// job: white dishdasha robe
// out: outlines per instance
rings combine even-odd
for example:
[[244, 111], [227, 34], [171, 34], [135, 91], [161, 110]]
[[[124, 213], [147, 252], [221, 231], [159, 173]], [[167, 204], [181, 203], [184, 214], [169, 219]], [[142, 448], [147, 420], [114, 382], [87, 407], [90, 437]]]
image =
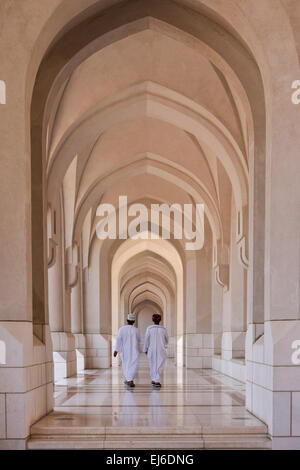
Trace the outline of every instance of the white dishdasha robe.
[[132, 325], [127, 325], [120, 328], [118, 334], [115, 347], [115, 351], [120, 351], [122, 362], [122, 366], [124, 375], [126, 381], [133, 381], [137, 372], [140, 351], [140, 347], [141, 337], [138, 329]]
[[160, 376], [162, 372], [167, 356], [167, 352], [168, 338], [167, 330], [163, 326], [157, 325], [153, 325], [148, 327], [145, 335], [144, 352], [147, 352], [150, 368], [151, 381], [155, 382], [160, 382]]

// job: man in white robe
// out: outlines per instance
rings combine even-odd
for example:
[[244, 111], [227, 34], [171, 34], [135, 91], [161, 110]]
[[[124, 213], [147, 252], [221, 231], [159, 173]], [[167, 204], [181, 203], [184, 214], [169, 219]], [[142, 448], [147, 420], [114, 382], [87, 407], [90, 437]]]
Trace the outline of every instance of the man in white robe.
[[150, 367], [150, 372], [153, 388], [161, 388], [160, 377], [167, 357], [167, 353], [168, 337], [167, 331], [164, 327], [159, 325], [162, 317], [158, 314], [154, 314], [152, 318], [154, 325], [148, 327], [145, 336], [144, 351], [148, 356], [149, 363]]
[[131, 387], [135, 387], [134, 380], [137, 371], [140, 351], [140, 347], [141, 337], [138, 329], [133, 326], [135, 321], [135, 314], [128, 314], [127, 325], [120, 328], [118, 334], [115, 347], [114, 356], [115, 358], [119, 351], [122, 361], [122, 365], [123, 371], [125, 378], [125, 384]]

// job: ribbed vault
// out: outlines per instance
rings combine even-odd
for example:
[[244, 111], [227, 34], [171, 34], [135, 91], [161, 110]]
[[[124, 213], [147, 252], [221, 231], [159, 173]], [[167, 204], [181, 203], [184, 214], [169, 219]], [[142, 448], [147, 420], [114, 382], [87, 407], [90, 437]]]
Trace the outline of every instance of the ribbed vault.
[[[258, 303], [262, 287], [251, 284], [254, 274], [248, 275], [249, 264], [253, 261], [253, 252], [249, 244], [253, 237], [261, 244], [260, 229], [250, 234], [249, 217], [253, 217], [255, 190], [255, 162], [264, 149], [264, 103], [259, 65], [254, 59], [254, 41], [247, 43], [225, 21], [204, 7], [204, 15], [183, 7], [172, 1], [150, 3], [143, 0], [123, 2], [121, 10], [117, 2], [101, 16], [96, 14], [97, 5], [75, 21], [71, 27], [62, 31], [41, 65], [32, 103], [32, 119], [43, 113], [43, 132], [33, 125], [32, 136], [35, 142], [33, 153], [42, 151], [47, 183], [49, 266], [49, 294], [58, 300], [49, 304], [52, 331], [60, 331], [63, 325], [69, 325], [74, 334], [101, 334], [113, 345], [118, 327], [125, 322], [127, 312], [158, 309], [163, 315], [163, 321], [170, 330], [177, 361], [183, 365], [189, 362], [188, 334], [216, 334], [214, 351], [220, 350], [218, 331], [229, 329], [243, 334], [246, 326], [247, 306], [255, 289]], [[196, 208], [204, 206], [201, 249], [187, 250], [187, 242], [176, 235], [181, 221], [173, 211], [170, 221], [170, 240], [165, 240], [161, 213], [154, 224], [140, 225], [140, 239], [128, 240], [127, 228], [121, 229], [122, 207], [119, 207], [120, 196], [126, 197], [126, 208], [130, 212], [143, 205], [150, 215], [152, 205], [184, 208], [189, 205], [193, 211], [186, 218], [195, 237], [199, 230]], [[99, 240], [99, 204], [117, 208], [109, 217], [109, 223], [115, 223], [118, 238]], [[160, 240], [145, 240], [145, 234], [152, 236], [155, 230]], [[57, 53], [62, 46], [64, 40], [64, 55], [59, 61]], [[43, 99], [35, 100], [37, 90], [42, 90]]]

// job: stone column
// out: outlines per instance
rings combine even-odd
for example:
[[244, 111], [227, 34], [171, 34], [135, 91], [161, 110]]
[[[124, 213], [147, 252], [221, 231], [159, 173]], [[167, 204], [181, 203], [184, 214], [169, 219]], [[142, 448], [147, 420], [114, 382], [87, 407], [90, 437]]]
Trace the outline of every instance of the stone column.
[[83, 330], [83, 335], [80, 339], [80, 343], [77, 349], [84, 358], [85, 364], [85, 368], [109, 368], [111, 365], [111, 335], [100, 332], [100, 317], [101, 313], [99, 307], [99, 298], [101, 294], [99, 281], [99, 258], [94, 257], [91, 262], [91, 266], [84, 268], [82, 274], [83, 290], [83, 317], [84, 321]]
[[78, 334], [82, 332], [82, 323], [81, 300], [81, 273], [79, 269], [78, 274], [78, 279], [75, 285], [72, 287], [71, 292], [71, 330], [73, 334]]
[[201, 250], [194, 252], [187, 252], [186, 259], [186, 349], [185, 356], [187, 368], [211, 368], [212, 364], [213, 348], [212, 317], [212, 236], [208, 222], [206, 219], [205, 228], [205, 242], [204, 246]]
[[[27, 46], [16, 38], [23, 34], [29, 21], [21, 13], [17, 22], [13, 21], [15, 14], [14, 7], [8, 10], [4, 7], [1, 12], [3, 19], [1, 30], [1, 45], [0, 50], [1, 78], [6, 84], [6, 102], [0, 105], [0, 133], [1, 137], [0, 154], [1, 165], [0, 178], [0, 238], [1, 242], [0, 257], [0, 449], [24, 449], [30, 432], [30, 425], [52, 410], [53, 391], [52, 348], [45, 308], [48, 296], [44, 293], [40, 311], [42, 319], [39, 323], [39, 339], [33, 334], [33, 292], [36, 286], [32, 281], [32, 245], [31, 198], [31, 189], [29, 133], [29, 95], [25, 95], [27, 88], [23, 85], [28, 72], [28, 64], [31, 57], [33, 44], [31, 35], [36, 33], [32, 29], [27, 37]], [[35, 227], [39, 234], [39, 239], [42, 239], [42, 222]], [[42, 254], [41, 265], [47, 260], [46, 253]], [[6, 44], [12, 45], [8, 55]], [[38, 275], [44, 276], [43, 268]]]
[[83, 293], [82, 288], [82, 274], [81, 263], [79, 263], [78, 270], [78, 277], [77, 281], [71, 290], [71, 331], [75, 338], [75, 345], [77, 365], [77, 372], [86, 369], [86, 362], [85, 358], [86, 354], [86, 338], [83, 332], [83, 312], [82, 297]]
[[222, 320], [223, 316], [223, 295], [224, 287], [217, 282], [216, 263], [215, 265], [216, 259], [213, 263], [212, 276], [212, 325], [213, 347], [212, 368], [219, 370], [219, 366], [221, 358], [222, 332], [223, 334], [223, 324]]
[[299, 150], [300, 146], [299, 121], [299, 105], [292, 104], [289, 94], [289, 90], [294, 77], [291, 64], [285, 77], [276, 83], [276, 98], [272, 105], [272, 130], [270, 138], [272, 151], [267, 154], [266, 195], [265, 281], [265, 318], [264, 329], [257, 330], [257, 325], [249, 324], [247, 335], [247, 408], [268, 424], [274, 449], [300, 449], [300, 354], [299, 350], [300, 334], [300, 299], [299, 295], [300, 277], [299, 263], [300, 247], [300, 220], [299, 216], [300, 200], [299, 178], [300, 172]]
[[49, 313], [49, 321], [51, 332], [59, 332], [63, 331], [63, 284], [62, 271], [63, 267], [62, 262], [62, 254], [61, 243], [57, 243], [55, 250], [56, 254], [54, 263], [48, 270], [48, 281]]
[[[72, 287], [77, 281], [77, 259], [74, 254], [74, 264], [73, 261], [73, 250], [71, 246], [66, 252], [65, 257], [65, 262], [61, 264], [65, 266], [62, 277], [63, 283], [62, 290], [63, 318], [63, 325], [60, 324], [61, 330], [52, 331], [53, 353], [55, 381], [61, 378], [71, 377], [77, 373], [76, 363], [75, 338], [71, 331], [71, 291]], [[61, 274], [57, 273], [60, 279]]]
[[222, 337], [222, 359], [226, 360], [241, 359], [245, 359], [245, 346], [247, 318], [246, 310], [247, 300], [247, 269], [248, 267], [245, 250], [246, 236], [244, 233], [245, 227], [243, 227], [243, 214], [241, 210], [238, 214], [233, 197], [232, 197], [231, 218], [230, 264], [229, 281], [228, 304], [228, 310]]

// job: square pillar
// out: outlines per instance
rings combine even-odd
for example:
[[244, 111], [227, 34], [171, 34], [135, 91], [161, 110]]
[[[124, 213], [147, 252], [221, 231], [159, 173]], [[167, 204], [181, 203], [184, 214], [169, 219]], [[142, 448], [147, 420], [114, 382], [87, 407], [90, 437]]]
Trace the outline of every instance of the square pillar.
[[246, 358], [247, 374], [246, 408], [267, 424], [272, 438], [273, 449], [300, 449], [300, 348], [299, 344], [300, 340], [300, 320], [287, 320], [285, 321], [266, 321], [264, 327], [264, 334], [256, 339], [256, 325], [249, 325], [247, 336]]
[[222, 359], [227, 360], [238, 358], [245, 358], [245, 350], [246, 332], [242, 331], [240, 332], [224, 332], [222, 335]]
[[105, 368], [110, 368], [112, 361], [111, 335], [104, 335], [94, 333], [96, 334], [74, 334], [75, 340], [75, 344], [77, 359], [77, 364], [78, 370], [88, 369]]
[[74, 376], [77, 372], [77, 361], [76, 357], [75, 344], [75, 338], [72, 333], [60, 332], [52, 332], [51, 334], [53, 345], [53, 351], [54, 373], [55, 381], [60, 380], [58, 379]]
[[212, 358], [214, 351], [214, 338], [212, 333], [193, 333], [185, 335], [185, 345], [184, 350], [185, 364], [187, 368], [202, 368], [206, 369], [212, 367]]
[[25, 449], [27, 439], [30, 434], [30, 426], [53, 409], [53, 369], [51, 336], [48, 325], [43, 326], [44, 343], [40, 341], [33, 333], [33, 327], [31, 322], [11, 321], [7, 322], [1, 321], [0, 328], [1, 354], [0, 359], [0, 449]]

